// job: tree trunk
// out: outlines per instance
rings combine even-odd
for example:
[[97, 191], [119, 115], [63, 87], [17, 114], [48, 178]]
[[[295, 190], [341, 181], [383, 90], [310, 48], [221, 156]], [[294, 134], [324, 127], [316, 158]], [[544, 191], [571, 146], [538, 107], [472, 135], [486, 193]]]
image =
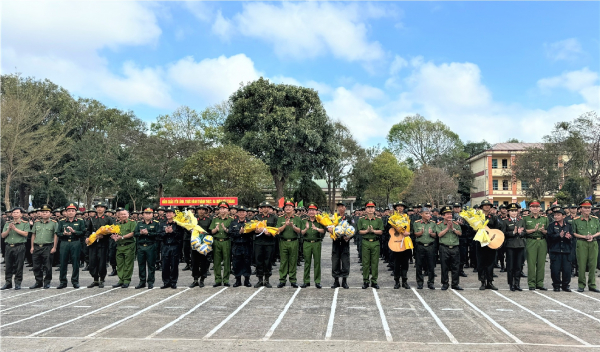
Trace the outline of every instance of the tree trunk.
[[24, 183], [20, 183], [19, 186], [19, 204], [22, 208], [27, 209], [26, 200], [25, 201], [26, 195], [26, 188]]
[[279, 176], [277, 172], [271, 171], [274, 182], [276, 189], [277, 196], [275, 200], [276, 202], [284, 196], [285, 178]]
[[9, 211], [11, 209], [10, 196], [10, 184], [12, 179], [12, 175], [11, 173], [7, 173], [5, 182], [6, 182], [5, 188], [5, 192], [4, 199], [5, 207], [6, 211]]
[[163, 196], [164, 191], [163, 184], [161, 183], [159, 183], [158, 188], [158, 199], [160, 203], [160, 198], [164, 197]]
[[332, 198], [331, 203], [330, 211], [333, 212], [336, 207], [336, 186], [337, 186], [335, 181], [332, 182], [331, 195], [332, 193], [331, 200]]

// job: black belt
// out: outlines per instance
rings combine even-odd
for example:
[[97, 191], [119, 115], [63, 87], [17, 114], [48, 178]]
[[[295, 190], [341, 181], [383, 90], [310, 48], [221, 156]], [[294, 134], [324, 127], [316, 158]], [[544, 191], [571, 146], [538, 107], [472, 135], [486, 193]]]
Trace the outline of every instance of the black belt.
[[22, 245], [26, 244], [24, 243], [8, 244], [7, 242], [7, 245], [11, 247], [14, 247]]
[[529, 239], [536, 240], [541, 240], [545, 238], [527, 238]]
[[306, 242], [312, 243], [321, 242], [321, 240], [319, 239], [317, 240], [303, 240]]
[[223, 239], [219, 239], [215, 238], [214, 240], [218, 241], [219, 242], [229, 241], [230, 240], [229, 238]]
[[380, 240], [376, 239], [364, 239], [364, 238], [362, 239], [370, 242], [377, 242]]
[[288, 242], [299, 240], [297, 238], [293, 239], [283, 239], [283, 238], [280, 240]]
[[53, 243], [46, 243], [44, 244], [34, 244], [37, 246], [41, 247], [45, 247], [53, 245]]
[[458, 245], [446, 245], [441, 243], [439, 244], [450, 249], [455, 248], [453, 247], [458, 247]]
[[[587, 239], [577, 238], [577, 240], [582, 241], [588, 242], [588, 241], [588, 240]], [[596, 241], [596, 239], [592, 239], [592, 241], [589, 241], [590, 242]]]
[[147, 247], [148, 246], [154, 245], [154, 243], [144, 243], [142, 244], [138, 244], [141, 246]]
[[417, 242], [417, 244], [418, 244], [425, 247], [432, 245], [433, 243], [424, 244], [424, 243]]

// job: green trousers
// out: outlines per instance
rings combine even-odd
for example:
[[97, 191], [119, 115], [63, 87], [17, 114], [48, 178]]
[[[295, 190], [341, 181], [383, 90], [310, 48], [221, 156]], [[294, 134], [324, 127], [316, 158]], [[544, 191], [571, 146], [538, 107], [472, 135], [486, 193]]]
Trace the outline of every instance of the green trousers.
[[60, 276], [59, 276], [61, 284], [67, 284], [67, 273], [69, 258], [72, 264], [73, 270], [71, 278], [71, 282], [74, 284], [79, 284], [79, 259], [81, 247], [79, 239], [70, 241], [66, 240], [62, 240], [60, 243]]
[[576, 242], [576, 251], [578, 267], [578, 287], [583, 289], [586, 285], [586, 270], [589, 270], [588, 280], [587, 284], [589, 288], [596, 288], [595, 279], [595, 273], [598, 257], [598, 242], [594, 240], [590, 242], [577, 239]]
[[[138, 246], [137, 255], [138, 266], [139, 272], [139, 280], [140, 284], [148, 283], [153, 285], [155, 281], [156, 257], [156, 246], [154, 243], [144, 245], [142, 244]], [[146, 277], [146, 268], [148, 268], [148, 274]]]
[[528, 272], [528, 287], [543, 287], [545, 271], [545, 262], [547, 254], [547, 243], [545, 239], [527, 239], [526, 242]]
[[130, 284], [133, 272], [135, 256], [135, 242], [125, 245], [121, 245], [117, 244], [116, 250], [116, 254], [117, 272], [119, 280], [119, 284]]
[[[231, 268], [231, 240], [221, 242], [215, 239], [213, 243], [214, 267], [215, 283], [229, 283], [229, 280]], [[223, 271], [221, 271], [221, 267], [223, 264]]]
[[280, 261], [280, 267], [279, 271], [280, 277], [280, 283], [285, 283], [289, 274], [289, 280], [292, 284], [297, 282], [296, 274], [297, 272], [298, 248], [298, 240], [290, 241], [281, 240], [279, 243]]
[[[375, 241], [371, 242], [363, 239], [362, 244], [362, 254], [363, 276], [363, 282], [371, 282], [371, 284], [377, 284], [378, 274], [378, 267], [380, 252], [380, 245], [379, 241]], [[371, 277], [369, 280], [369, 273]]]
[[310, 277], [311, 263], [314, 258], [314, 283], [321, 283], [321, 251], [322, 245], [321, 241], [312, 243], [310, 241], [304, 240], [303, 247], [303, 254], [305, 262], [304, 265], [304, 283], [310, 283]]

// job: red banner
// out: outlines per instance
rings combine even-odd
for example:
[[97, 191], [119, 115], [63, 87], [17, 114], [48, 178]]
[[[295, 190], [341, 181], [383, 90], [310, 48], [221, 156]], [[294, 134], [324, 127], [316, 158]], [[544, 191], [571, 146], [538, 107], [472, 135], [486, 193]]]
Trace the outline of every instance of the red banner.
[[185, 206], [208, 205], [215, 206], [222, 201], [226, 201], [230, 205], [238, 205], [238, 197], [165, 197], [160, 199], [160, 206]]

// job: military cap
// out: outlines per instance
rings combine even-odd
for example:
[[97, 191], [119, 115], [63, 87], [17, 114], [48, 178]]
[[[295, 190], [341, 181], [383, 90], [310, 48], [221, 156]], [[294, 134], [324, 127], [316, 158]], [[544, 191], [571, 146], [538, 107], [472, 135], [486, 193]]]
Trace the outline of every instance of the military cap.
[[167, 212], [174, 212], [176, 211], [175, 207], [171, 206], [169, 206], [165, 208], [164, 211]]
[[77, 215], [81, 215], [84, 213], [79, 210], [77, 210], [76, 213]]
[[65, 209], [73, 209], [77, 210], [79, 208], [73, 203], [69, 203], [66, 207]]
[[112, 213], [116, 212], [112, 209], [108, 209], [107, 211], [106, 209], [106, 213]]
[[566, 215], [566, 212], [561, 208], [554, 208], [553, 213], [559, 213], [563, 215]]
[[236, 209], [237, 210], [238, 209], [238, 205], [233, 204], [228, 207], [231, 209]]
[[22, 207], [18, 207], [18, 206], [13, 208], [9, 211], [12, 212], [15, 210], [19, 210], [21, 213], [25, 213], [25, 211]]
[[365, 208], [370, 207], [375, 207], [376, 205], [376, 203], [372, 200], [368, 200], [365, 204]]
[[534, 199], [529, 202], [529, 207], [534, 206], [541, 206], [541, 204], [539, 200], [535, 199]]
[[126, 208], [121, 207], [117, 207], [116, 212], [122, 211], [127, 209], [124, 209]]
[[266, 201], [263, 201], [263, 202], [259, 204], [259, 208], [264, 207], [268, 207], [273, 208], [273, 206], [270, 202]]
[[230, 208], [229, 204], [226, 201], [222, 201], [218, 203], [218, 207], [221, 208]]
[[249, 208], [246, 207], [242, 205], [239, 205], [235, 208], [239, 211], [249, 211]]
[[196, 210], [202, 209], [204, 209], [208, 210], [210, 208], [207, 205], [203, 204], [198, 206], [197, 205]]
[[460, 209], [461, 205], [459, 202], [453, 202], [451, 205], [454, 207], [459, 207]]
[[587, 207], [591, 207], [592, 205], [592, 204], [591, 200], [587, 199], [584, 199], [584, 200], [580, 202], [580, 206], [583, 207], [583, 206]]
[[[473, 204], [473, 209], [479, 209], [480, 207], [480, 205], [479, 204], [475, 204], [474, 206]], [[489, 205], [489, 200], [488, 203]]]
[[507, 210], [510, 211], [518, 211], [519, 209], [519, 207], [517, 203], [511, 203], [507, 206]]
[[284, 207], [290, 205], [293, 207], [295, 207], [295, 204], [293, 198], [285, 198], [284, 203]]
[[394, 202], [392, 206], [394, 209], [398, 206], [404, 206], [402, 207], [407, 208], [407, 206], [403, 201], [399, 201], [395, 203]]
[[487, 205], [493, 206], [491, 205], [493, 205], [491, 201], [488, 199], [483, 200], [480, 204], [480, 206]]
[[52, 211], [52, 210], [48, 204], [45, 204], [38, 210], [43, 211]]
[[148, 207], [144, 209], [143, 212], [144, 213], [154, 213], [153, 209], [149, 207]]
[[499, 207], [499, 209], [506, 209], [507, 208], [505, 204], [501, 204]]
[[345, 206], [345, 204], [340, 200], [336, 202], [336, 206], [341, 206], [339, 205]]
[[429, 202], [425, 202], [427, 203], [423, 204], [423, 207], [431, 208], [433, 207], [431, 203]]
[[440, 214], [451, 213], [453, 212], [453, 210], [451, 206], [443, 206], [441, 209]]
[[318, 210], [318, 207], [316, 203], [312, 202], [308, 204], [308, 208], [309, 210], [312, 209]]
[[94, 205], [95, 209], [97, 207], [102, 207], [107, 208], [107, 207], [106, 203], [100, 202], [101, 203], [96, 203], [98, 204]]
[[441, 209], [436, 208], [433, 208], [432, 211], [433, 212], [438, 212], [439, 214], [440, 210]]

